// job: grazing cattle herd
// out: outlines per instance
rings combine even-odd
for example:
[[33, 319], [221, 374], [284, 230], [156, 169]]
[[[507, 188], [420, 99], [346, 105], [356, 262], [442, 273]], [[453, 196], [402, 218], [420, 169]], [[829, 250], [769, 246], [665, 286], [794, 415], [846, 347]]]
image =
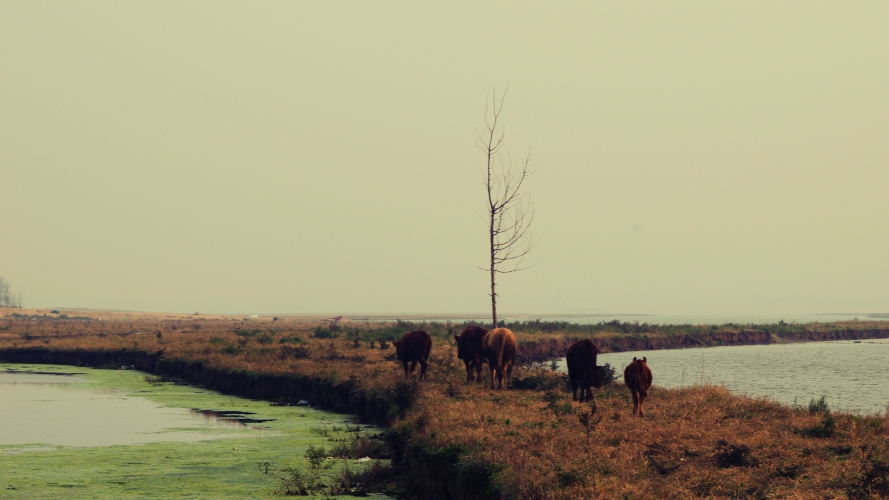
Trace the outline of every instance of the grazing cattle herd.
[[[457, 357], [465, 363], [467, 382], [481, 382], [482, 364], [488, 363], [491, 375], [491, 389], [502, 389], [504, 377], [509, 387], [517, 346], [514, 334], [506, 328], [496, 328], [490, 331], [477, 326], [467, 326], [459, 336], [455, 335], [458, 352]], [[569, 348], [566, 355], [568, 374], [574, 400], [582, 402], [593, 400], [592, 386], [599, 389], [602, 385], [602, 371], [597, 364], [598, 348], [590, 339], [574, 342]], [[420, 380], [425, 379], [432, 342], [430, 335], [422, 330], [405, 333], [401, 340], [392, 342], [396, 349], [396, 359], [403, 364], [406, 379], [410, 378], [419, 362], [421, 367]], [[647, 358], [634, 359], [624, 370], [624, 380], [632, 395], [634, 416], [644, 417], [644, 403], [652, 383], [652, 374], [647, 364]], [[580, 387], [580, 399], [576, 393]]]

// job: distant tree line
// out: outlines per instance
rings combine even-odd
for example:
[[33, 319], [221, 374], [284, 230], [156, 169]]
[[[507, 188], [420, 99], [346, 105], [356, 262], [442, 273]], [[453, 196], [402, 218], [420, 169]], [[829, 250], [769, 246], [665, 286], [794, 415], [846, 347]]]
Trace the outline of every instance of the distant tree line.
[[0, 275], [0, 307], [5, 307], [22, 308], [22, 295], [20, 291], [17, 295], [10, 292], [10, 288], [8, 283], [4, 277]]

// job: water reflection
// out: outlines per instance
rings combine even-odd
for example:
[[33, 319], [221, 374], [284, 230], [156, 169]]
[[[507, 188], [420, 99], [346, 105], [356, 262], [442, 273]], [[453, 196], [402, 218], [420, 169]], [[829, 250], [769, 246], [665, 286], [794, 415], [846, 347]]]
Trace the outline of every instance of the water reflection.
[[241, 428], [247, 428], [247, 424], [253, 424], [273, 421], [276, 419], [266, 419], [251, 417], [249, 415], [255, 415], [255, 412], [213, 410], [191, 409], [192, 417], [199, 417], [209, 423], [214, 423], [228, 427]]
[[[885, 411], [889, 402], [889, 386], [885, 382], [885, 363], [889, 356], [889, 339], [857, 341], [815, 342], [769, 345], [697, 348], [600, 354], [599, 364], [609, 363], [616, 369], [618, 381], [622, 383], [623, 368], [635, 357], [646, 357], [654, 375], [654, 386], [677, 387], [703, 383], [722, 384], [732, 392], [760, 396], [768, 396], [782, 403], [806, 405], [810, 400], [825, 396], [830, 408], [859, 413], [876, 413]], [[560, 368], [565, 369], [563, 359]]]
[[[224, 418], [194, 418], [195, 412], [187, 409], [165, 407], [145, 398], [127, 396], [121, 392], [109, 390], [89, 390], [71, 387], [71, 382], [79, 380], [73, 374], [63, 375], [45, 373], [0, 371], [0, 445], [11, 446], [28, 445], [72, 446], [76, 447], [136, 444], [164, 441], [194, 441], [230, 437], [244, 437], [245, 434], [231, 431], [246, 428], [245, 422]], [[30, 446], [26, 448], [0, 449], [5, 452], [42, 449]]]

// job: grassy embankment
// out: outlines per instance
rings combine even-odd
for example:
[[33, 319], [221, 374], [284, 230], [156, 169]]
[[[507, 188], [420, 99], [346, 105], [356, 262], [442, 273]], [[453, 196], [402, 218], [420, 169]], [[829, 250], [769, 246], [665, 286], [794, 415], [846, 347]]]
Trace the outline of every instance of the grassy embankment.
[[[15, 318], [0, 322], [0, 349], [101, 350], [163, 351], [163, 357], [232, 371], [311, 377], [350, 391], [400, 398], [388, 415], [397, 456], [411, 469], [410, 487], [425, 496], [543, 498], [831, 497], [881, 498], [889, 495], [889, 420], [886, 415], [863, 416], [835, 413], [819, 402], [795, 409], [762, 399], [734, 396], [719, 386], [653, 390], [645, 419], [633, 419], [627, 390], [619, 383], [599, 390], [596, 405], [572, 403], [564, 377], [537, 366], [575, 338], [592, 337], [607, 350], [674, 345], [708, 345], [802, 339], [886, 337], [889, 332], [879, 323], [854, 322], [829, 325], [725, 325], [718, 327], [672, 327], [620, 324], [580, 326], [538, 322], [511, 325], [521, 345], [530, 346], [514, 376], [517, 389], [494, 392], [480, 384], [466, 384], [462, 363], [457, 362], [451, 334], [460, 328], [437, 324], [351, 325], [331, 329], [329, 324], [274, 321], [175, 319], [163, 321], [107, 321]], [[399, 336], [403, 331], [422, 327], [435, 336], [428, 384], [402, 384], [400, 366], [393, 361], [394, 349], [380, 349], [379, 341]]]

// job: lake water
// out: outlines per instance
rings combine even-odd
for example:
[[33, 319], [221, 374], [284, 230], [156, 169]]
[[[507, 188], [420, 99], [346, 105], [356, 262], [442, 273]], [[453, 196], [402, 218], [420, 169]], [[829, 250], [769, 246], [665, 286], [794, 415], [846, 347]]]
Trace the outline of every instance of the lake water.
[[[807, 405], [809, 401], [824, 396], [831, 409], [870, 414], [886, 411], [889, 404], [889, 387], [886, 383], [886, 362], [889, 358], [889, 338], [875, 340], [815, 342], [763, 345], [698, 348], [599, 354], [598, 364], [608, 363], [616, 369], [618, 381], [622, 383], [623, 369], [636, 357], [646, 357], [653, 374], [653, 385], [664, 387], [682, 387], [701, 383], [723, 385], [734, 393], [769, 397], [781, 403]], [[560, 369], [567, 369], [562, 359]]]

